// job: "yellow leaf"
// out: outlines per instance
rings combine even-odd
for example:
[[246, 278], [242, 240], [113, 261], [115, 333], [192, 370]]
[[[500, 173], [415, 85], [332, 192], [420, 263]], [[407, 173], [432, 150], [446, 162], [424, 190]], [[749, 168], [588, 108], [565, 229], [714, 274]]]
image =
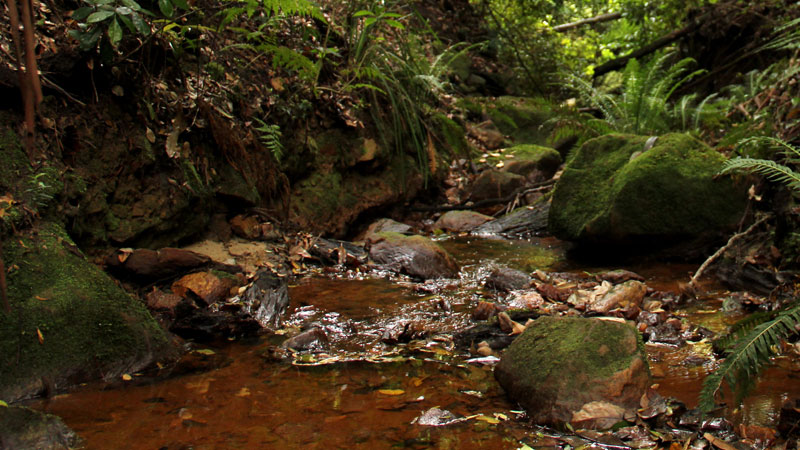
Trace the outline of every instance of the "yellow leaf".
[[127, 374], [124, 374], [120, 377], [125, 381], [130, 381], [132, 380], [132, 376], [126, 373]]
[[193, 352], [203, 355], [214, 355], [215, 353], [213, 350], [209, 349], [198, 349]]
[[490, 424], [497, 424], [500, 422], [497, 418], [485, 416], [486, 415], [480, 415], [474, 418], [478, 420], [486, 422]]
[[4, 401], [0, 400], [0, 407], [8, 407], [8, 404]]
[[405, 393], [405, 391], [401, 389], [382, 389], [378, 391], [380, 394], [394, 396], [401, 395]]
[[41, 345], [42, 344], [44, 343], [44, 338], [42, 333], [38, 327], [37, 326], [37, 331], [38, 339]]
[[250, 392], [248, 388], [244, 387], [236, 394], [234, 394], [238, 397], [246, 397], [250, 395]]

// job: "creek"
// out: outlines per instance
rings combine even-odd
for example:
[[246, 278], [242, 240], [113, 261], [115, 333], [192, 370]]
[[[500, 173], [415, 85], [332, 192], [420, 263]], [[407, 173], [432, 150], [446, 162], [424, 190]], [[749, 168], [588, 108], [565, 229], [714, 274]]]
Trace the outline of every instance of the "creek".
[[[317, 274], [303, 278], [290, 288], [291, 305], [284, 324], [285, 331], [313, 323], [324, 328], [331, 343], [324, 353], [297, 355], [289, 362], [276, 358], [273, 351], [285, 336], [273, 335], [250, 341], [195, 345], [176, 368], [165, 368], [156, 376], [134, 374], [131, 380], [89, 384], [55, 397], [29, 402], [29, 406], [61, 416], [84, 440], [87, 449], [346, 448], [520, 448], [524, 442], [534, 448], [555, 448], [548, 431], [526, 423], [523, 412], [508, 400], [493, 378], [491, 367], [468, 361], [473, 355], [454, 347], [451, 336], [476, 323], [469, 318], [474, 305], [484, 294], [481, 281], [498, 263], [525, 271], [595, 271], [620, 268], [579, 266], [567, 260], [565, 244], [553, 239], [511, 240], [467, 238], [449, 238], [439, 241], [462, 264], [461, 279], [417, 283], [384, 274], [339, 273], [334, 275]], [[658, 392], [694, 407], [703, 377], [714, 368], [714, 360], [698, 359], [699, 346], [646, 345]], [[740, 409], [723, 412], [733, 421], [774, 427], [781, 402], [800, 395], [798, 362], [780, 358]], [[704, 286], [714, 293], [677, 311], [681, 318], [719, 332], [740, 316], [720, 312], [724, 290], [714, 286]], [[645, 277], [648, 287], [675, 292], [678, 282], [687, 280], [697, 266], [664, 263], [625, 267]], [[385, 332], [413, 323], [429, 331], [426, 338], [391, 346], [382, 342]], [[434, 406], [466, 419], [447, 426], [432, 427], [413, 423]]]

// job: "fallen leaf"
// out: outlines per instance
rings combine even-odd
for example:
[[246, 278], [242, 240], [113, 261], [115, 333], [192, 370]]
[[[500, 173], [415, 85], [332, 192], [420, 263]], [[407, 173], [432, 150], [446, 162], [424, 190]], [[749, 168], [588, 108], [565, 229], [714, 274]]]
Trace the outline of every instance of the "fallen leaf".
[[155, 134], [152, 129], [151, 130], [148, 126], [146, 129], [145, 136], [146, 138], [151, 144], [155, 142], [156, 138]]
[[120, 97], [124, 96], [124, 89], [119, 85], [114, 85], [111, 90], [113, 95]]
[[132, 380], [132, 376], [126, 373], [127, 374], [122, 374], [121, 378], [125, 381], [130, 381]]
[[250, 396], [250, 392], [248, 388], [244, 387], [236, 394], [234, 394], [238, 397], [245, 397]]
[[721, 439], [718, 438], [709, 433], [704, 433], [703, 437], [710, 443], [716, 447], [722, 450], [739, 450], [734, 446]]
[[496, 424], [501, 423], [499, 422], [501, 421], [494, 417], [490, 417], [483, 415], [479, 415], [474, 419], [486, 422], [492, 424]]
[[44, 343], [44, 338], [42, 333], [38, 327], [37, 328], [37, 334], [40, 345]]
[[401, 395], [405, 393], [405, 391], [401, 389], [382, 389], [377, 391], [380, 392], [378, 393], [385, 395], [394, 396]]
[[41, 301], [45, 301], [49, 299], [44, 297], [43, 297], [36, 295], [38, 296], [35, 296], [36, 299]]
[[200, 354], [203, 355], [214, 355], [215, 353], [216, 352], [210, 349], [199, 349], [194, 351], [194, 353]]

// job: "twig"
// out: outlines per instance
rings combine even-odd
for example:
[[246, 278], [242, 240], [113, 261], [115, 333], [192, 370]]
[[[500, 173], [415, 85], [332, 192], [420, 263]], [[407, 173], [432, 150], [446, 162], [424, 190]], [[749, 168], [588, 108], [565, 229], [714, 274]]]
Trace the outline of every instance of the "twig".
[[707, 259], [703, 263], [698, 269], [688, 283], [690, 288], [694, 289], [698, 280], [711, 263], [712, 263], [728, 250], [736, 241], [747, 235], [771, 217], [771, 215], [766, 215], [754, 223], [744, 231], [733, 235], [730, 238], [724, 246], [719, 249]]
[[62, 88], [49, 79], [42, 74], [41, 79], [44, 85], [59, 92], [70, 100], [74, 102], [83, 107], [87, 105], [74, 97]]

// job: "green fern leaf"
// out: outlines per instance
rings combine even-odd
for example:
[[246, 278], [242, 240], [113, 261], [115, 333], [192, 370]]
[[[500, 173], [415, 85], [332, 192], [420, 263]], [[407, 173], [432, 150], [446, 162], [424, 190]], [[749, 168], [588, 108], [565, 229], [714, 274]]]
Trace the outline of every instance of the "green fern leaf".
[[716, 371], [708, 376], [704, 382], [700, 395], [699, 406], [703, 411], [708, 412], [715, 408], [715, 398], [724, 381], [729, 385], [736, 395], [737, 404], [749, 390], [761, 368], [768, 363], [773, 353], [772, 349], [777, 347], [782, 340], [795, 333], [795, 326], [800, 325], [800, 305], [795, 305], [789, 309], [782, 311], [773, 319], [757, 326], [749, 333], [738, 341], [734, 347], [727, 352], [726, 358]]

